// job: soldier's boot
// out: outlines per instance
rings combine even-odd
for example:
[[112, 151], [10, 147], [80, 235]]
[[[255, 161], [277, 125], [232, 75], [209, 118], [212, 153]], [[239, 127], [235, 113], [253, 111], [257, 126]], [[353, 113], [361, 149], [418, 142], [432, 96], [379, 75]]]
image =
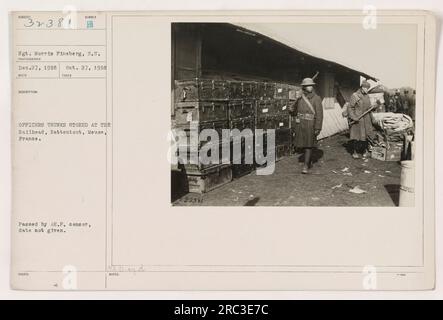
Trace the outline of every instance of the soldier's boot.
[[307, 174], [309, 171], [310, 166], [311, 164], [312, 148], [306, 148], [305, 151], [305, 158], [304, 165], [302, 171], [303, 174]]

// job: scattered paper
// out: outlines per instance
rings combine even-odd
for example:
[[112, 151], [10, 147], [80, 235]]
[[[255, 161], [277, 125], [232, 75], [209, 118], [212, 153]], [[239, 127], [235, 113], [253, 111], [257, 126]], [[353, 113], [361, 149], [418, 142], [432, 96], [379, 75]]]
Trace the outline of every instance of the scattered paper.
[[315, 197], [310, 198], [314, 201], [319, 201], [320, 199], [321, 198]]
[[343, 173], [343, 175], [352, 176], [352, 173], [348, 172], [349, 173]]
[[366, 193], [366, 191], [361, 189], [359, 186], [355, 186], [355, 187], [349, 190], [349, 192], [353, 193], [358, 194]]
[[371, 173], [371, 171], [365, 170], [364, 169], [364, 173], [369, 174]]
[[344, 172], [347, 172], [349, 169], [350, 168], [346, 167], [340, 171]]
[[379, 174], [378, 176], [382, 178], [386, 177], [383, 175], [381, 175]]
[[336, 185], [331, 188], [334, 189], [342, 187], [343, 184], [338, 184], [340, 185]]
[[387, 173], [391, 173], [391, 171], [384, 171]]

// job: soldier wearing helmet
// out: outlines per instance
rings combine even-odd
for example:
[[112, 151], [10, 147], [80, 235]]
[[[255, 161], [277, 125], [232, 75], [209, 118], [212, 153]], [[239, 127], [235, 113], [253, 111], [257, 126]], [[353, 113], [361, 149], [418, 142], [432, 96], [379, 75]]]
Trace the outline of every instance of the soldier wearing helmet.
[[303, 149], [304, 153], [304, 165], [301, 173], [307, 174], [311, 165], [312, 150], [316, 145], [317, 137], [322, 129], [323, 117], [323, 110], [321, 98], [314, 92], [314, 88], [315, 82], [310, 78], [304, 78], [301, 83], [302, 91], [297, 93], [296, 101], [294, 103], [290, 108], [291, 113], [295, 118], [295, 146], [298, 148]]

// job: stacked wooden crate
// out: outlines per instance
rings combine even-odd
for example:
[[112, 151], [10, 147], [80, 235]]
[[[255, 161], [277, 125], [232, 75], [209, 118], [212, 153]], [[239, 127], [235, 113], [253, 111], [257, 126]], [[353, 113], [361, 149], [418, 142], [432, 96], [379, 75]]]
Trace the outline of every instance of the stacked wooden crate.
[[235, 137], [235, 135], [231, 135], [231, 159], [233, 174], [234, 178], [240, 177], [253, 171], [255, 167], [254, 160], [254, 143], [255, 121], [255, 114], [257, 87], [257, 83], [253, 81], [229, 81], [230, 94], [229, 103], [229, 126], [231, 130], [237, 129], [242, 135]]
[[[289, 84], [262, 82], [258, 84], [258, 92], [256, 106], [256, 129], [263, 129], [265, 132], [270, 129], [275, 129], [275, 134], [275, 156], [276, 160], [278, 160], [285, 156], [289, 155], [291, 150], [291, 135], [289, 109]], [[266, 150], [267, 145], [263, 145], [264, 149]]]
[[[230, 159], [223, 159], [224, 155], [222, 151], [227, 143], [229, 148], [229, 141], [225, 142], [222, 140], [222, 130], [229, 128], [228, 112], [229, 90], [229, 86], [227, 81], [206, 79], [195, 79], [191, 80], [183, 80], [175, 81], [174, 102], [175, 128], [186, 133], [188, 140], [184, 143], [179, 145], [179, 162], [183, 167], [187, 177], [188, 191], [201, 193], [209, 191], [232, 180], [232, 171], [229, 162]], [[216, 130], [219, 136], [219, 140], [215, 141], [200, 141], [199, 136], [200, 132], [205, 129], [212, 129]], [[212, 149], [216, 147], [219, 151], [219, 156], [214, 162], [208, 163], [201, 163], [199, 159]], [[196, 139], [190, 139], [191, 135], [191, 131], [194, 131]], [[194, 163], [190, 161], [193, 158], [199, 160]]]
[[[275, 130], [275, 148], [270, 150], [277, 160], [290, 154], [292, 137], [289, 110], [290, 99], [294, 94], [294, 88], [286, 84], [270, 82], [198, 79], [175, 81], [174, 96], [174, 115], [173, 124], [175, 128], [186, 133], [187, 141], [179, 146], [179, 161], [187, 180], [188, 191], [201, 193], [209, 191], [232, 180], [233, 177], [239, 177], [251, 172], [256, 168], [256, 148], [262, 144], [264, 156], [267, 156], [267, 134], [270, 129]], [[222, 129], [230, 129], [231, 134], [228, 140], [206, 141], [190, 139], [192, 130], [195, 130], [196, 138], [203, 129], [215, 129], [222, 140]], [[219, 149], [219, 156], [214, 163], [190, 163], [190, 158], [199, 159], [210, 147]], [[264, 133], [263, 139], [258, 139], [255, 129], [263, 129]], [[238, 133], [242, 133], [240, 137], [233, 135], [233, 129], [238, 129]], [[229, 148], [229, 158], [222, 150]]]

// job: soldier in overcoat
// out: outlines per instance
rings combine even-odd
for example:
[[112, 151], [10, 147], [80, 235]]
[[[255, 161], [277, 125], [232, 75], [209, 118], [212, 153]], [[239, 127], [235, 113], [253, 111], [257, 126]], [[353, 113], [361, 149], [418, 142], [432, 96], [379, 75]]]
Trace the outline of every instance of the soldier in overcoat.
[[290, 110], [291, 114], [295, 120], [295, 146], [303, 150], [304, 152], [304, 165], [301, 173], [307, 174], [311, 165], [312, 149], [316, 147], [317, 137], [321, 131], [323, 122], [323, 110], [321, 98], [315, 93], [314, 88], [315, 82], [310, 78], [306, 78], [302, 80], [302, 91], [297, 93], [296, 101], [291, 105]]
[[371, 107], [370, 99], [368, 93], [370, 86], [369, 82], [363, 81], [360, 87], [360, 89], [353, 93], [349, 102], [348, 112], [348, 116], [351, 122], [350, 129], [350, 141], [352, 148], [352, 158], [359, 159], [362, 154], [364, 158], [369, 156], [368, 147], [368, 139], [374, 136], [374, 131], [371, 112], [365, 114]]

